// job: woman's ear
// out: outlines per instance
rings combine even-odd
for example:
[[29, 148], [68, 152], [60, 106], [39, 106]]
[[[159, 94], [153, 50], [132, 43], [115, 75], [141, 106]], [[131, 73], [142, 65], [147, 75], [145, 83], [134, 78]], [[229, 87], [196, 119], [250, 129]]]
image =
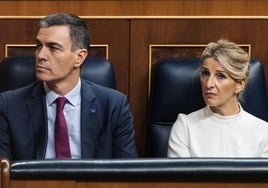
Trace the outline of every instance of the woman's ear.
[[235, 93], [238, 94], [245, 88], [246, 83], [246, 79], [242, 79], [238, 81], [237, 80], [236, 86]]
[[88, 54], [87, 50], [85, 49], [80, 49], [76, 51], [76, 61], [75, 65], [76, 67], [80, 67], [84, 61]]

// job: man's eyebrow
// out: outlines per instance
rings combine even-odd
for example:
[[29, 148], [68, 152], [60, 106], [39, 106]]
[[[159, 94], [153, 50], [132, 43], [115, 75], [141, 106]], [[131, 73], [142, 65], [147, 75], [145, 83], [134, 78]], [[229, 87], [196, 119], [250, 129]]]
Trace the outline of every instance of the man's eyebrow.
[[[62, 45], [56, 42], [49, 42], [45, 43], [46, 45], [47, 46], [51, 46], [64, 47]], [[41, 45], [41, 43], [42, 42], [37, 39], [35, 39], [36, 43], [40, 43]]]
[[37, 43], [41, 43], [36, 37], [35, 42]]
[[46, 43], [47, 46], [51, 46], [64, 47], [62, 45], [56, 42], [50, 42]]

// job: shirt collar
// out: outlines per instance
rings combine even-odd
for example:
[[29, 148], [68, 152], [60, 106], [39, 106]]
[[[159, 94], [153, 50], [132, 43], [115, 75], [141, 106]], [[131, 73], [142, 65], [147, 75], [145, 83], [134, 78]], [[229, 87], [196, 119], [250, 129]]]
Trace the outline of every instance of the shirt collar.
[[206, 106], [205, 110], [208, 116], [209, 116], [213, 119], [218, 121], [227, 123], [228, 122], [233, 122], [237, 121], [241, 118], [243, 113], [244, 113], [244, 109], [242, 107], [240, 103], [238, 103], [238, 104], [240, 108], [240, 110], [238, 114], [227, 116], [222, 116], [216, 113], [214, 113], [208, 105]]
[[[73, 106], [75, 106], [80, 105], [81, 101], [81, 79], [79, 78], [77, 85], [69, 92], [65, 95], [63, 96], [69, 101], [67, 102]], [[47, 103], [48, 105], [52, 105], [56, 98], [60, 97], [59, 95], [52, 90], [51, 91], [45, 82], [44, 83], [44, 88], [46, 93], [46, 97]]]

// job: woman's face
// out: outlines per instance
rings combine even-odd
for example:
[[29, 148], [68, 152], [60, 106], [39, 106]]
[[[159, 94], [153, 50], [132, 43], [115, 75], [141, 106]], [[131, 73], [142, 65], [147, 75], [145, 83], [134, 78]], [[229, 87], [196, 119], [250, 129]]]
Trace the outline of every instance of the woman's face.
[[238, 105], [236, 104], [238, 103], [237, 98], [237, 94], [243, 89], [244, 85], [242, 82], [237, 82], [229, 76], [229, 75], [223, 68], [218, 61], [212, 58], [205, 59], [201, 68], [201, 78], [200, 78], [202, 89], [202, 93], [205, 103], [210, 106], [213, 112], [218, 113], [222, 115], [230, 115], [234, 113], [237, 109]]

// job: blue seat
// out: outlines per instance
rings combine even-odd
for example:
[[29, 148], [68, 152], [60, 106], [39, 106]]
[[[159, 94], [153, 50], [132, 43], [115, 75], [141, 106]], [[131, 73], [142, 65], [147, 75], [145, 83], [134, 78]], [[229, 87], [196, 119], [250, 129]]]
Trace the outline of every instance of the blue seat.
[[[3, 91], [13, 89], [24, 86], [33, 82], [36, 81], [35, 72], [35, 56], [17, 56], [15, 57], [8, 57], [2, 60], [0, 67], [0, 92]], [[116, 84], [114, 70], [112, 65], [109, 61], [104, 58], [88, 56], [82, 66], [81, 71], [81, 77], [88, 80], [101, 85], [115, 89], [116, 88]]]
[[[178, 59], [165, 59], [158, 62], [152, 67], [152, 78], [150, 98], [148, 113], [147, 138], [147, 157], [166, 157], [167, 153], [169, 135], [171, 128], [179, 113], [183, 113], [187, 114], [205, 106], [202, 96], [198, 69], [200, 65], [200, 58], [187, 59], [182, 58]], [[250, 77], [245, 92], [244, 102], [241, 104], [246, 111], [268, 122], [268, 108], [266, 84], [264, 72], [262, 65], [258, 60], [251, 59], [250, 66]]]

